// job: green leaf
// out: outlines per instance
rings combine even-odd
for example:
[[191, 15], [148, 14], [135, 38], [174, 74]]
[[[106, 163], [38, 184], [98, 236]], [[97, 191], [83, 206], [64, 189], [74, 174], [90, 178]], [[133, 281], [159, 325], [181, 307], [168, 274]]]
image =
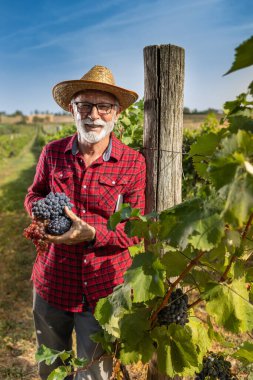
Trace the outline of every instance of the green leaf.
[[198, 221], [195, 226], [195, 231], [193, 235], [189, 239], [189, 241], [195, 249], [205, 251], [209, 251], [218, 245], [222, 238], [224, 234], [224, 223], [218, 214], [214, 214], [207, 218]]
[[62, 366], [60, 366], [51, 372], [49, 376], [48, 375], [47, 380], [63, 380], [68, 376], [70, 372], [67, 371], [66, 367]]
[[251, 111], [247, 109], [238, 113], [234, 116], [229, 116], [229, 123], [230, 123], [229, 127], [229, 131], [233, 132], [231, 133], [236, 133], [240, 130], [249, 131], [247, 132], [252, 132], [253, 127], [252, 110]]
[[154, 351], [154, 349], [153, 341], [148, 333], [141, 338], [143, 339], [136, 344], [134, 345], [128, 343], [122, 343], [122, 347], [120, 351], [120, 360], [121, 360], [123, 364], [128, 365], [126, 364], [136, 363], [140, 360], [143, 364], [144, 363], [148, 362], [152, 357]]
[[101, 330], [103, 331], [98, 331], [97, 333], [93, 334], [90, 335], [90, 337], [94, 342], [99, 343], [100, 343], [102, 347], [107, 353], [112, 354], [115, 350], [115, 344], [116, 338], [110, 334], [105, 330]]
[[184, 374], [184, 371], [188, 368], [187, 373], [191, 373], [193, 375], [198, 365], [198, 359], [196, 349], [194, 344], [192, 340], [191, 330], [189, 328], [174, 324], [170, 324], [168, 328], [164, 326], [160, 327], [156, 327], [151, 333], [152, 338], [156, 341], [157, 345], [157, 356], [158, 368], [162, 373], [166, 374], [171, 377], [177, 374]]
[[153, 298], [156, 296], [164, 296], [164, 284], [166, 272], [164, 267], [159, 260], [153, 253], [149, 252], [144, 252], [134, 257], [131, 267], [127, 271], [124, 276], [126, 285], [127, 284], [132, 288], [133, 292], [133, 302], [144, 302]]
[[184, 251], [189, 243], [195, 248], [207, 251], [218, 245], [224, 232], [219, 229], [223, 227], [223, 222], [220, 218], [215, 209], [218, 205], [217, 200], [215, 205], [211, 204], [209, 200], [204, 201], [198, 198], [196, 198], [185, 202], [171, 209], [162, 212], [160, 216], [160, 225], [161, 225], [159, 234], [161, 239], [166, 240], [168, 244], [179, 248]]
[[190, 155], [193, 159], [193, 163], [198, 175], [204, 178], [208, 178], [208, 176], [207, 167], [212, 155], [216, 148], [221, 138], [221, 133], [219, 134], [210, 133], [198, 137], [195, 143], [192, 144], [190, 150]]
[[191, 329], [192, 335], [192, 342], [196, 345], [197, 349], [198, 359], [201, 363], [203, 357], [210, 348], [211, 342], [210, 337], [209, 339], [208, 331], [202, 323], [192, 316], [190, 316], [189, 321], [190, 322], [186, 325]]
[[150, 328], [150, 323], [149, 319], [150, 315], [150, 310], [149, 310], [142, 307], [134, 310], [129, 314], [125, 314], [119, 323], [120, 329], [121, 340], [124, 342], [128, 342], [128, 345], [132, 344], [134, 346], [142, 340], [145, 335], [147, 335], [148, 331]]
[[237, 70], [247, 67], [253, 64], [253, 53], [252, 55], [253, 47], [253, 36], [252, 36], [247, 40], [245, 41], [235, 49], [236, 53], [235, 54], [235, 59], [231, 67], [224, 75], [226, 75]]
[[128, 247], [129, 252], [131, 256], [132, 257], [133, 257], [138, 254], [142, 252], [143, 252], [143, 244], [138, 244], [140, 245], [136, 245], [134, 246]]
[[70, 360], [70, 365], [71, 365], [75, 368], [82, 368], [86, 366], [89, 362], [90, 361], [86, 358], [72, 358], [71, 362]]
[[217, 324], [224, 327], [226, 329], [235, 333], [251, 331], [253, 327], [253, 307], [249, 302], [249, 298], [245, 283], [242, 279], [238, 280], [236, 279], [229, 285], [221, 284], [213, 282], [209, 282], [206, 287], [205, 293], [201, 295], [206, 301], [206, 309], [209, 314], [214, 317]]
[[179, 246], [183, 250], [185, 249], [188, 243], [188, 238], [194, 231], [195, 224], [198, 220], [202, 219], [203, 214], [203, 210], [204, 204], [202, 199], [196, 198], [182, 203], [177, 206], [165, 211], [160, 214], [160, 222], [161, 226], [159, 235], [160, 239], [168, 241], [166, 242], [173, 246]]
[[127, 310], [131, 309], [131, 288], [127, 285], [123, 284], [118, 286], [114, 290], [112, 294], [105, 298], [100, 299], [97, 304], [95, 310], [94, 316], [107, 332], [118, 339], [120, 335], [119, 330], [119, 321]]
[[239, 348], [232, 356], [237, 359], [241, 361], [244, 365], [248, 365], [253, 363], [253, 343], [249, 342], [243, 342], [240, 346]]
[[244, 113], [245, 117], [249, 111], [250, 113], [252, 110], [251, 108], [253, 104], [253, 102], [249, 101], [248, 98], [248, 93], [242, 93], [236, 97], [236, 100], [230, 101], [225, 102], [224, 107], [224, 112], [226, 116], [225, 119], [229, 119], [230, 120], [231, 115], [237, 115], [235, 116], [243, 115]]
[[63, 354], [64, 351], [59, 351], [52, 349], [49, 348], [44, 345], [41, 345], [37, 350], [35, 357], [36, 361], [40, 363], [44, 361], [45, 361], [46, 364], [49, 365], [53, 364], [59, 356]]
[[224, 337], [216, 331], [215, 331], [211, 322], [211, 320], [209, 316], [207, 316], [208, 332], [208, 336], [211, 342], [212, 341], [216, 341], [222, 344], [225, 342]]
[[178, 276], [188, 264], [189, 260], [179, 251], [173, 251], [163, 254], [165, 255], [161, 258], [161, 262], [166, 268], [166, 275], [168, 278], [171, 277]]
[[248, 220], [250, 215], [253, 210], [253, 177], [245, 172], [243, 174], [241, 170], [237, 170], [234, 180], [228, 190], [227, 198], [224, 209], [223, 214], [224, 218], [227, 223], [232, 224], [236, 228], [242, 228]]

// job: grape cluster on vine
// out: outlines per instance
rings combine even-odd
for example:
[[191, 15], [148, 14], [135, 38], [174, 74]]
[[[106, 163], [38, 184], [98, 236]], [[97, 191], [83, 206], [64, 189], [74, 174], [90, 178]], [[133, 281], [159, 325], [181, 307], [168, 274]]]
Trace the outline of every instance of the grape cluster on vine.
[[195, 380], [213, 379], [216, 380], [237, 380], [237, 379], [231, 372], [231, 364], [229, 361], [225, 360], [223, 356], [220, 354], [216, 354], [210, 351], [209, 355], [204, 357], [203, 360], [203, 367], [201, 372], [196, 374]]
[[182, 326], [189, 322], [188, 315], [188, 298], [187, 294], [184, 294], [182, 290], [179, 288], [174, 291], [173, 291], [171, 295], [169, 304], [160, 310], [158, 314], [157, 319], [159, 325], [168, 325], [172, 323], [174, 323], [178, 324]]
[[65, 193], [61, 193], [55, 192], [57, 193], [50, 192], [45, 198], [41, 199], [36, 202], [34, 202], [32, 208], [32, 212], [35, 218], [42, 220], [49, 220], [47, 225], [46, 230], [49, 234], [56, 235], [60, 235], [66, 232], [70, 229], [72, 223], [70, 219], [66, 217], [64, 211], [64, 207], [66, 206], [70, 209], [74, 206], [70, 202], [70, 200]]

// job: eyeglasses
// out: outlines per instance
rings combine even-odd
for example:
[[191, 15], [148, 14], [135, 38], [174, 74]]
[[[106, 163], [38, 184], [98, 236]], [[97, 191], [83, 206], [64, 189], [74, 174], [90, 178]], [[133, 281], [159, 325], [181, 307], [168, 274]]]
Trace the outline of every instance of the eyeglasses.
[[94, 106], [96, 107], [98, 114], [102, 115], [109, 114], [111, 111], [113, 106], [115, 106], [115, 104], [105, 103], [99, 103], [95, 104], [83, 102], [74, 102], [72, 103], [76, 105], [78, 111], [83, 113], [87, 113], [87, 114], [91, 112]]

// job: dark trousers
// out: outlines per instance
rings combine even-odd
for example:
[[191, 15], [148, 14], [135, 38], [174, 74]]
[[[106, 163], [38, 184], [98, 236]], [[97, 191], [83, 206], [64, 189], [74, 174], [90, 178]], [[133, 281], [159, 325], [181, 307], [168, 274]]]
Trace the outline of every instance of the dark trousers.
[[[100, 357], [104, 352], [101, 346], [92, 341], [89, 337], [92, 334], [98, 332], [101, 328], [91, 312], [74, 313], [58, 309], [50, 305], [35, 292], [34, 293], [33, 311], [37, 342], [38, 346], [42, 344], [52, 349], [59, 350], [72, 350], [72, 333], [74, 328], [76, 332], [77, 348], [77, 356], [87, 358], [93, 360]], [[87, 370], [80, 372], [75, 376], [75, 380], [106, 380], [110, 378], [112, 371], [112, 358], [107, 357], [102, 360], [96, 361]], [[47, 366], [44, 362], [39, 364], [39, 375], [42, 380], [46, 380], [52, 370], [63, 364], [58, 360], [53, 365]], [[69, 376], [66, 380], [72, 380], [73, 377]]]

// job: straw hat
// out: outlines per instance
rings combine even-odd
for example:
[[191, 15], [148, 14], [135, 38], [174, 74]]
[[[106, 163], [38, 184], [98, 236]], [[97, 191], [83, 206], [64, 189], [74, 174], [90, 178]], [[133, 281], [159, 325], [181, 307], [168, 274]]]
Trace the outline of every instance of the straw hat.
[[137, 100], [138, 96], [135, 92], [119, 87], [115, 85], [115, 81], [111, 71], [107, 68], [103, 66], [96, 65], [89, 70], [81, 79], [77, 80], [70, 80], [61, 82], [55, 85], [52, 90], [54, 99], [60, 107], [67, 111], [69, 111], [68, 107], [74, 94], [80, 91], [93, 89], [107, 92], [114, 95], [118, 99], [119, 103], [123, 110], [128, 107]]

